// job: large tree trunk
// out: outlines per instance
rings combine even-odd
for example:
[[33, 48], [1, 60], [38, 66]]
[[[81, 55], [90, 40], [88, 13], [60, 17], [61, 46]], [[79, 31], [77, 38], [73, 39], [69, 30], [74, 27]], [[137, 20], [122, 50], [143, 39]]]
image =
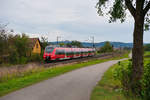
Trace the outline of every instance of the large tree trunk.
[[132, 70], [131, 85], [132, 92], [136, 94], [134, 95], [138, 95], [140, 93], [141, 89], [141, 87], [139, 81], [141, 78], [143, 74], [143, 35], [144, 21], [144, 17], [141, 15], [137, 15], [135, 18], [134, 31], [133, 36], [134, 40], [132, 55], [133, 53], [132, 60], [132, 68], [133, 66]]

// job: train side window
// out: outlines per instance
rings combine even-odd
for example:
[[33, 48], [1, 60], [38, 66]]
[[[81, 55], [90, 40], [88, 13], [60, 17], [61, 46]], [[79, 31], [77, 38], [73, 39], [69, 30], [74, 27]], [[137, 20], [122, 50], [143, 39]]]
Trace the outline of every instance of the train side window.
[[61, 51], [60, 50], [56, 50], [56, 55], [60, 55], [61, 53]]
[[72, 55], [72, 51], [69, 51], [69, 55]]
[[71, 51], [68, 51], [68, 55], [71, 55]]
[[67, 56], [69, 55], [69, 51], [67, 51], [65, 52]]
[[78, 55], [78, 51], [76, 51], [77, 56]]
[[46, 47], [45, 50], [46, 53], [52, 53], [54, 49], [53, 47]]
[[60, 54], [59, 53], [59, 50], [56, 50], [56, 55]]
[[58, 55], [62, 54], [61, 53], [60, 49], [59, 51], [58, 49]]
[[60, 50], [59, 53], [61, 56], [63, 54], [63, 50]]
[[58, 50], [57, 49], [56, 54], [61, 55], [65, 54], [65, 51], [63, 50]]
[[71, 55], [74, 55], [74, 51], [71, 51]]
[[63, 54], [65, 54], [65, 50], [61, 50], [61, 54], [65, 55]]
[[64, 50], [64, 54], [67, 55], [67, 52], [69, 51]]
[[72, 51], [69, 51], [69, 55], [72, 55]]
[[70, 55], [73, 55], [73, 51], [70, 51]]

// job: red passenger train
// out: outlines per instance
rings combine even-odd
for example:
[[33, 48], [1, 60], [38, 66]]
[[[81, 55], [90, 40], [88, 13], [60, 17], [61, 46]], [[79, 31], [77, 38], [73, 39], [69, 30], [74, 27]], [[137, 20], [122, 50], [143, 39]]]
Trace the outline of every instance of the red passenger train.
[[43, 56], [43, 58], [46, 62], [54, 60], [59, 60], [70, 59], [75, 58], [86, 57], [95, 55], [95, 49], [93, 48], [72, 48], [58, 47], [47, 46], [45, 49]]

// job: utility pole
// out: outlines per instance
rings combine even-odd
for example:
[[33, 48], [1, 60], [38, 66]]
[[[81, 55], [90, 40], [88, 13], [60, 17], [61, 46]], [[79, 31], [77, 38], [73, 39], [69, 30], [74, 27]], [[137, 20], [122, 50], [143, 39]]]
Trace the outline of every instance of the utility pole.
[[94, 40], [94, 36], [91, 36], [93, 47], [94, 48], [95, 47]]
[[57, 37], [57, 44], [58, 46], [59, 38], [60, 38], [62, 37], [58, 36]]

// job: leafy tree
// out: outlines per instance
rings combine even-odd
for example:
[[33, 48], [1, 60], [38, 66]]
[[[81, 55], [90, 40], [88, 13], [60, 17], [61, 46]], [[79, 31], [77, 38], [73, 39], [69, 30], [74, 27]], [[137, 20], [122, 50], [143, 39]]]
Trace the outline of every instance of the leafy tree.
[[125, 47], [122, 49], [127, 50], [131, 50], [133, 48], [129, 47]]
[[16, 47], [12, 45], [12, 46], [9, 47], [9, 58], [8, 59], [9, 63], [14, 64], [18, 64], [20, 62], [19, 59], [19, 55], [17, 51], [17, 48]]
[[[121, 20], [119, 21], [124, 22], [126, 18], [127, 9], [133, 17], [134, 19], [134, 30], [133, 35], [134, 37], [133, 41], [134, 43], [132, 53], [132, 67], [131, 84], [131, 91], [136, 94], [140, 92], [140, 85], [139, 80], [141, 79], [143, 72], [143, 35], [144, 27], [145, 25], [145, 30], [148, 30], [149, 28], [150, 18], [149, 20], [150, 11], [149, 13], [150, 5], [150, 1], [148, 0], [113, 0], [113, 4], [111, 8], [110, 6], [112, 5], [108, 5], [112, 3], [112, 0], [99, 0], [99, 1], [97, 4], [98, 14], [101, 16], [105, 15], [105, 14], [110, 16], [110, 18], [109, 22], [116, 22], [117, 20]], [[139, 87], [138, 89], [137, 91], [137, 87]]]
[[22, 57], [26, 57], [27, 52], [30, 52], [29, 43], [28, 36], [27, 36], [24, 34], [21, 35], [23, 36], [17, 35], [15, 35], [14, 40], [14, 45], [17, 49], [17, 51], [19, 55], [19, 57], [24, 56]]
[[26, 34], [18, 35], [14, 35], [10, 34], [9, 36], [8, 34], [8, 45], [7, 49], [9, 50], [9, 59], [10, 63], [15, 64], [19, 63], [23, 63], [27, 62], [27, 55], [30, 51], [31, 49], [29, 45], [30, 45], [29, 42], [28, 36], [24, 35]]
[[146, 44], [144, 47], [145, 52], [146, 51], [150, 51], [150, 44]]
[[[23, 64], [28, 62], [29, 61], [30, 61], [29, 57], [28, 57], [30, 52], [31, 52], [29, 37], [28, 36], [24, 34], [20, 35], [18, 34], [16, 35], [10, 34], [13, 33], [13, 30], [9, 31], [6, 29], [4, 28], [7, 26], [3, 26], [3, 28], [0, 24], [0, 64], [4, 63], [17, 64]], [[43, 43], [47, 43], [45, 39], [43, 39]], [[41, 60], [40, 57], [41, 56], [38, 56], [40, 60]], [[35, 60], [37, 60], [37, 57], [35, 57]]]
[[70, 43], [65, 44], [69, 47], [75, 46], [76, 47], [83, 47], [81, 42], [77, 41], [73, 41]]
[[71, 43], [66, 43], [67, 48], [68, 47], [72, 47]]
[[7, 42], [7, 38], [5, 32], [1, 31], [0, 32], [0, 54], [2, 55], [4, 52], [4, 48], [6, 48], [6, 45], [5, 45]]
[[0, 53], [1, 57], [3, 55], [5, 55], [7, 50], [3, 50], [7, 48], [7, 36], [6, 32], [7, 32], [5, 28], [7, 26], [3, 25], [0, 25]]
[[83, 47], [81, 42], [77, 41], [73, 41], [70, 43], [74, 46], [81, 47]]
[[113, 46], [109, 43], [111, 42], [106, 42], [104, 46], [102, 47], [101, 47], [100, 51], [101, 53], [112, 52], [113, 50]]
[[8, 25], [4, 24], [6, 25], [2, 24], [0, 24], [0, 63], [3, 63], [5, 58], [7, 58], [8, 54], [8, 48], [7, 50], [8, 46], [8, 40], [7, 42], [8, 39], [8, 35], [5, 33], [7, 33], [6, 26]]
[[63, 47], [65, 44], [66, 43], [59, 43], [60, 47]]
[[48, 38], [42, 36], [41, 39], [41, 45], [44, 50], [45, 48], [48, 44]]

